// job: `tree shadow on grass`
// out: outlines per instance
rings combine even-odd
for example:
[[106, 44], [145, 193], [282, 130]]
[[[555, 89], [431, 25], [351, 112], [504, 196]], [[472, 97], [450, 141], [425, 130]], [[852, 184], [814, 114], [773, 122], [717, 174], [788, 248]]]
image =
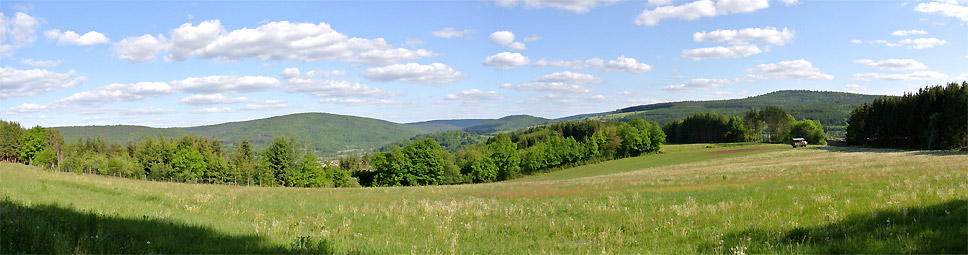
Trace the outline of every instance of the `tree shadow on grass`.
[[852, 146], [824, 146], [820, 147], [811, 147], [807, 149], [835, 152], [861, 152], [884, 153], [888, 153], [911, 152], [918, 155], [945, 156], [964, 155], [968, 155], [968, 151], [933, 150], [900, 149], [890, 148], [875, 148]]
[[290, 245], [281, 247], [270, 243], [262, 237], [254, 235], [227, 235], [202, 226], [188, 225], [167, 220], [144, 217], [140, 219], [125, 218], [94, 213], [77, 212], [71, 209], [50, 205], [39, 205], [27, 206], [3, 199], [0, 203], [0, 254], [18, 254], [22, 253], [37, 254], [69, 253], [78, 254], [139, 254], [204, 253], [208, 254], [243, 253], [333, 253], [333, 246], [328, 240], [308, 237], [296, 237]]
[[964, 200], [955, 200], [921, 208], [903, 208], [899, 210], [883, 210], [865, 214], [848, 216], [843, 220], [826, 225], [814, 227], [799, 227], [786, 231], [756, 229], [727, 234], [722, 237], [722, 242], [707, 243], [700, 245], [699, 250], [708, 253], [730, 253], [742, 251], [748, 253], [884, 253], [953, 254], [968, 254], [968, 202]]

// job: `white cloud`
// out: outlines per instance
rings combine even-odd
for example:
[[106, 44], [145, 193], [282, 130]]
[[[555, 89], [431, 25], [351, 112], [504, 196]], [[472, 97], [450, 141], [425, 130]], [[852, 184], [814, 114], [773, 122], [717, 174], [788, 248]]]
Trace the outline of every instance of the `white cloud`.
[[736, 82], [728, 79], [705, 79], [702, 78], [698, 79], [692, 79], [691, 81], [684, 83], [670, 85], [662, 89], [664, 90], [671, 91], [701, 90], [707, 90], [725, 85], [732, 84]]
[[693, 35], [693, 40], [696, 42], [710, 41], [711, 42], [728, 42], [732, 44], [746, 44], [750, 41], [758, 41], [782, 46], [791, 41], [795, 36], [795, 32], [791, 31], [786, 28], [779, 30], [773, 27], [768, 27], [764, 28], [747, 28], [739, 30], [717, 30], [710, 32], [698, 32]]
[[493, 43], [498, 44], [504, 46], [506, 46], [514, 42], [515, 36], [512, 32], [508, 31], [497, 31], [491, 34], [490, 33], [489, 40]]
[[909, 49], [922, 49], [931, 48], [947, 44], [947, 41], [936, 38], [919, 38], [913, 39], [909, 38], [900, 40], [894, 43], [888, 42], [884, 40], [876, 40], [875, 43], [883, 44], [889, 47], [905, 47]]
[[119, 58], [127, 60], [131, 63], [136, 63], [151, 62], [156, 59], [156, 55], [163, 51], [168, 49], [169, 46], [164, 36], [159, 34], [157, 37], [147, 34], [139, 37], [130, 37], [123, 39], [119, 42], [114, 44], [111, 48]]
[[800, 3], [799, 0], [778, 0], [781, 2], [785, 3], [787, 5], [796, 5]]
[[868, 59], [862, 59], [855, 61], [855, 63], [864, 64], [870, 67], [885, 70], [908, 70], [925, 69], [928, 67], [921, 62], [911, 59], [889, 59], [876, 62], [872, 60]]
[[99, 44], [105, 44], [110, 42], [110, 39], [103, 34], [95, 31], [90, 31], [82, 35], [80, 35], [73, 31], [67, 30], [69, 31], [62, 32], [59, 30], [55, 29], [51, 30], [45, 31], [45, 36], [50, 39], [57, 40], [57, 44], [71, 44], [83, 46], [87, 46]]
[[281, 83], [276, 79], [271, 77], [257, 76], [224, 76], [214, 75], [205, 77], [194, 77], [181, 80], [172, 81], [171, 84], [175, 89], [191, 93], [202, 94], [227, 93], [239, 93], [260, 91], [280, 87]]
[[537, 41], [542, 39], [542, 37], [537, 35], [533, 35], [526, 37], [522, 40], [525, 42]]
[[383, 82], [397, 82], [423, 84], [448, 84], [455, 83], [467, 77], [465, 75], [442, 63], [433, 63], [429, 65], [422, 65], [415, 63], [408, 63], [406, 64], [398, 64], [382, 67], [370, 68], [361, 73], [362, 76], [372, 81]]
[[240, 108], [242, 110], [246, 110], [250, 111], [255, 110], [261, 110], [282, 109], [290, 107], [285, 101], [281, 100], [266, 100], [261, 103], [257, 104], [248, 104]]
[[499, 70], [507, 70], [515, 68], [521, 66], [527, 65], [532, 61], [527, 57], [520, 53], [502, 52], [497, 54], [487, 57], [483, 63], [484, 65], [491, 66], [495, 66]]
[[209, 107], [211, 108], [206, 108], [194, 110], [190, 111], [193, 113], [223, 113], [234, 112], [234, 110], [228, 107], [219, 108], [217, 107]]
[[954, 78], [955, 81], [968, 81], [968, 73], [962, 73], [962, 74]]
[[718, 47], [691, 49], [682, 51], [682, 58], [686, 58], [694, 60], [699, 60], [715, 58], [742, 58], [761, 53], [762, 52], [758, 46], [749, 44], [751, 45], [737, 45], [728, 47], [716, 46]]
[[701, 18], [740, 13], [747, 13], [763, 9], [768, 8], [769, 4], [767, 0], [720, 0], [716, 1], [708, 0], [701, 0], [686, 4], [675, 6], [661, 6], [651, 10], [644, 10], [635, 20], [635, 24], [640, 25], [653, 26], [658, 25], [661, 20], [665, 19], [674, 18], [688, 20], [693, 20]]
[[10, 67], [0, 67], [0, 99], [5, 99], [11, 97], [28, 97], [66, 88], [74, 87], [85, 82], [87, 78], [84, 76], [77, 76], [77, 71], [71, 70], [66, 73], [57, 73], [42, 69], [20, 70]]
[[119, 114], [128, 115], [144, 115], [165, 114], [174, 113], [175, 111], [170, 109], [150, 107], [144, 107], [128, 110], [121, 110]]
[[867, 88], [857, 84], [849, 84], [845, 86], [845, 90], [852, 92], [862, 92], [867, 90]]
[[850, 41], [851, 43], [856, 44], [862, 44], [863, 42], [862, 40], [854, 39]]
[[[32, 43], [36, 40], [36, 29], [40, 26], [40, 22], [35, 18], [22, 12], [16, 12], [13, 17], [7, 17], [0, 13], [0, 56], [6, 56], [11, 54], [15, 48], [23, 47]], [[12, 37], [12, 44], [7, 44], [9, 37]]]
[[341, 97], [372, 97], [385, 98], [395, 96], [391, 93], [385, 92], [377, 88], [373, 88], [361, 83], [337, 80], [327, 80], [300, 78], [291, 78], [287, 80], [288, 84], [287, 91], [292, 92], [297, 92], [306, 93], [318, 98]]
[[603, 5], [605, 5], [620, 1], [621, 0], [570, 0], [566, 1], [554, 0], [495, 0], [495, 5], [502, 7], [511, 8], [523, 3], [526, 8], [554, 8], [569, 11], [576, 13], [587, 13], [593, 8]]
[[588, 74], [578, 73], [574, 73], [567, 71], [563, 72], [559, 72], [546, 75], [536, 79], [533, 81], [540, 83], [556, 83], [579, 84], [597, 84], [602, 83], [601, 77], [596, 76]]
[[218, 39], [220, 35], [225, 34], [226, 30], [222, 25], [219, 20], [211, 20], [202, 22], [195, 26], [190, 23], [186, 23], [174, 29], [170, 32], [171, 42], [171, 46], [167, 60], [172, 61], [180, 61], [185, 59]]
[[894, 81], [903, 80], [940, 80], [947, 79], [949, 76], [943, 73], [932, 71], [920, 71], [916, 72], [902, 74], [895, 74], [873, 73], [858, 73], [853, 75], [851, 79], [861, 81], [884, 80]]
[[422, 49], [411, 50], [402, 48], [397, 48], [395, 49], [375, 49], [363, 52], [360, 52], [354, 56], [345, 59], [344, 61], [349, 63], [362, 64], [371, 66], [384, 65], [411, 61], [423, 58], [435, 57], [439, 55], [431, 51]]
[[472, 29], [456, 30], [452, 27], [446, 27], [437, 31], [433, 31], [432, 34], [437, 37], [444, 38], [468, 38], [475, 32]]
[[938, 13], [946, 17], [954, 17], [964, 22], [968, 23], [968, 2], [963, 5], [957, 1], [949, 0], [945, 0], [941, 1], [937, 1], [926, 3], [919, 3], [914, 9], [914, 10], [925, 13]]
[[54, 67], [60, 64], [62, 62], [60, 61], [46, 60], [40, 61], [42, 60], [22, 59], [20, 63], [26, 65], [37, 67]]
[[928, 34], [926, 31], [922, 30], [897, 30], [890, 34], [893, 36], [900, 36], [919, 35], [924, 35]]
[[97, 88], [91, 91], [76, 93], [71, 96], [56, 101], [50, 106], [58, 109], [83, 105], [94, 106], [117, 102], [138, 101], [151, 97], [156, 97], [171, 94], [172, 90], [171, 86], [163, 82], [140, 82], [132, 84], [111, 84], [107, 86]]
[[531, 83], [527, 83], [516, 85], [508, 83], [502, 84], [501, 88], [509, 88], [519, 90], [539, 91], [550, 92], [559, 92], [573, 94], [579, 94], [588, 93], [592, 91], [585, 88], [577, 85], [558, 82], [546, 83], [548, 82], [533, 82]]
[[44, 105], [28, 103], [23, 103], [23, 104], [16, 106], [12, 107], [7, 111], [14, 113], [29, 113], [42, 112], [49, 111], [50, 109], [49, 105]]
[[303, 77], [301, 78], [314, 77], [322, 78], [337, 77], [345, 77], [346, 75], [345, 70], [335, 70], [325, 71], [315, 70], [311, 70], [305, 73], [306, 74], [301, 73], [299, 69], [294, 67], [284, 69], [282, 73], [282, 77], [286, 79]]
[[652, 67], [646, 64], [638, 62], [635, 58], [627, 58], [623, 55], [614, 60], [609, 60], [604, 66], [604, 71], [609, 72], [620, 72], [639, 73], [643, 73], [651, 71]]
[[598, 68], [604, 66], [604, 60], [597, 58], [593, 58], [584, 60], [562, 61], [561, 60], [555, 61], [550, 61], [544, 57], [533, 63], [532, 66], [539, 67], [555, 67], [570, 68], [576, 70], [580, 70], [592, 68]]
[[410, 38], [407, 38], [403, 44], [400, 46], [402, 46], [421, 45], [426, 43], [422, 40]]
[[607, 98], [603, 95], [593, 95], [589, 97], [590, 99], [597, 100], [604, 100]]
[[321, 103], [328, 103], [347, 104], [362, 104], [367, 102], [367, 100], [356, 98], [322, 98], [318, 100]]
[[457, 94], [449, 94], [444, 97], [444, 100], [453, 101], [463, 101], [464, 104], [475, 104], [483, 101], [503, 99], [504, 97], [498, 93], [494, 91], [483, 91], [479, 89], [473, 89], [471, 90], [464, 90]]
[[184, 104], [193, 105], [201, 105], [224, 104], [228, 104], [239, 103], [244, 102], [249, 100], [244, 97], [229, 98], [221, 94], [215, 93], [217, 94], [198, 94], [192, 95], [188, 97], [182, 98], [179, 102]]
[[749, 68], [745, 71], [754, 73], [747, 76], [748, 79], [758, 80], [765, 79], [784, 79], [807, 80], [830, 80], [834, 78], [831, 74], [824, 74], [817, 68], [813, 66], [811, 62], [801, 59], [799, 60], [783, 61], [773, 64], [761, 64], [754, 68]]
[[526, 50], [527, 48], [525, 44], [520, 42], [514, 42], [508, 45], [507, 44], [507, 48], [511, 50]]

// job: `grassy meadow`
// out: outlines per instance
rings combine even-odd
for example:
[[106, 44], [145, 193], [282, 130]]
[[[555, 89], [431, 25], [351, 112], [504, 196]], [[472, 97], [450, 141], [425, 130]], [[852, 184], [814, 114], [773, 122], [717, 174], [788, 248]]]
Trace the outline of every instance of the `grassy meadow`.
[[750, 144], [718, 145], [665, 145], [664, 153], [583, 166], [501, 183], [449, 186], [338, 189], [271, 188], [153, 182], [46, 171], [20, 165], [0, 164], [0, 253], [389, 253], [398, 254], [457, 253], [948, 253], [968, 253], [968, 154], [963, 152], [909, 151], [831, 147], [791, 148], [787, 145]]

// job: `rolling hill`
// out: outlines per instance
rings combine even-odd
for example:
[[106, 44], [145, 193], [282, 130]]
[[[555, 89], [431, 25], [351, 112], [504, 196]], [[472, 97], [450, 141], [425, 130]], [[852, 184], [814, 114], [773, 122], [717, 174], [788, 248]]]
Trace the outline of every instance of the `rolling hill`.
[[407, 123], [409, 125], [421, 128], [429, 132], [441, 132], [455, 130], [462, 130], [465, 128], [484, 122], [494, 120], [492, 119], [456, 119], [452, 120], [435, 120], [419, 122]]
[[173, 128], [156, 128], [137, 126], [102, 126], [56, 127], [68, 142], [83, 137], [102, 137], [106, 140], [123, 142], [130, 140], [136, 141], [151, 137], [159, 136], [176, 138], [188, 134], [193, 134], [209, 137], [213, 136], [222, 141], [227, 150], [231, 150], [236, 142], [247, 139], [260, 149], [277, 136], [293, 137], [297, 142], [305, 142], [314, 147], [320, 156], [334, 156], [342, 152], [354, 150], [363, 150], [381, 146], [387, 143], [404, 139], [427, 132], [420, 128], [403, 124], [368, 118], [321, 113], [301, 113], [261, 119], [195, 127]]
[[548, 124], [554, 122], [554, 120], [531, 116], [529, 115], [511, 115], [499, 119], [486, 121], [464, 128], [464, 130], [470, 133], [483, 134], [493, 134], [501, 132], [505, 132], [518, 130], [534, 126]]

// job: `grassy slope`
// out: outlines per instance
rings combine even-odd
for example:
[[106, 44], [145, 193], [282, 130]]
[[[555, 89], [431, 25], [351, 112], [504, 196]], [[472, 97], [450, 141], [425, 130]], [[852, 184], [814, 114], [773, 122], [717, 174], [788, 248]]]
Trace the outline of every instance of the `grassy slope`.
[[464, 130], [471, 133], [482, 134], [495, 134], [501, 132], [513, 131], [539, 125], [547, 124], [554, 121], [553, 120], [526, 115], [511, 115], [499, 119], [482, 122], [465, 128]]
[[[710, 152], [748, 148], [740, 147], [706, 149], [700, 145], [666, 146], [666, 160], [652, 155], [587, 167], [596, 174], [569, 176], [567, 171], [515, 182], [462, 186], [332, 189], [264, 188], [160, 183], [41, 171], [18, 165], [0, 164], [0, 189], [3, 195], [3, 229], [3, 248], [45, 252], [45, 248], [29, 249], [30, 244], [56, 242], [68, 250], [107, 253], [121, 252], [119, 245], [136, 252], [152, 249], [156, 252], [213, 251], [214, 247], [249, 246], [226, 250], [238, 252], [278, 252], [293, 247], [293, 241], [309, 240], [309, 250], [334, 248], [336, 252], [393, 253], [519, 253], [525, 251], [559, 253], [732, 253], [737, 250], [749, 253], [968, 253], [968, 186], [965, 170], [968, 154], [956, 152], [897, 151], [849, 148], [815, 147], [804, 149], [775, 148], [737, 153]], [[157, 233], [118, 227], [129, 224], [162, 227]], [[107, 241], [96, 241], [95, 235], [112, 237]], [[97, 222], [91, 211], [105, 219]]]
[[177, 137], [190, 133], [208, 137], [214, 136], [231, 146], [246, 138], [260, 149], [278, 135], [294, 138], [299, 142], [306, 141], [317, 149], [320, 154], [330, 156], [342, 151], [368, 149], [381, 146], [387, 143], [407, 138], [427, 132], [416, 127], [381, 120], [350, 116], [320, 113], [301, 113], [248, 121], [226, 123], [214, 125], [182, 128], [167, 128], [163, 129], [142, 127], [120, 126], [58, 127], [65, 139], [71, 142], [78, 137], [91, 137], [102, 136], [109, 141], [118, 141], [137, 140], [156, 136]]

